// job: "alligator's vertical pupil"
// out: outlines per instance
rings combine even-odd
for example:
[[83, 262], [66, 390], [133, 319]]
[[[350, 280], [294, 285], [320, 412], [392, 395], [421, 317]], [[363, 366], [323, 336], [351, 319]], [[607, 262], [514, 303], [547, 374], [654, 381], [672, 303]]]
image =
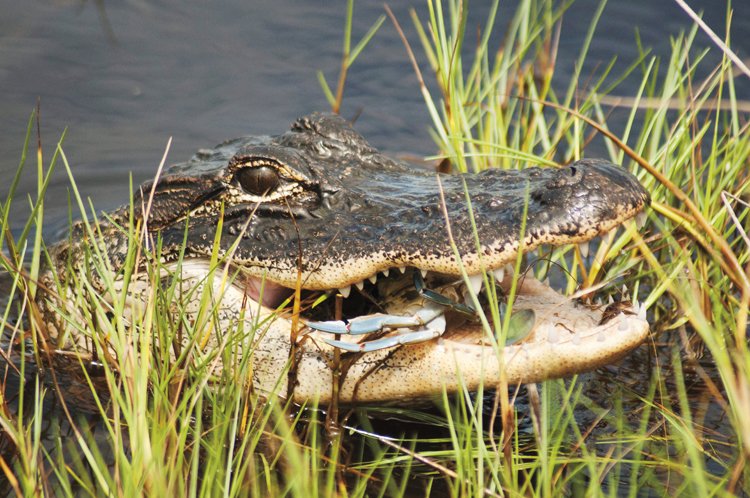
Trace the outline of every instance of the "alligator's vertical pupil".
[[276, 169], [268, 166], [261, 166], [257, 167], [250, 167], [244, 168], [237, 172], [235, 177], [239, 184], [245, 191], [254, 195], [264, 195], [276, 189], [280, 182], [279, 174]]

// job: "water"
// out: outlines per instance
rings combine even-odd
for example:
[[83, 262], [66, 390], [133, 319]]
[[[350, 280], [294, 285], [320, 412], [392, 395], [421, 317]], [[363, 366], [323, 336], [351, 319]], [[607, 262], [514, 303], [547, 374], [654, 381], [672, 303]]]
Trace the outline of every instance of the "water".
[[[80, 189], [100, 209], [110, 209], [126, 202], [131, 174], [136, 185], [153, 175], [170, 136], [173, 140], [168, 161], [186, 160], [198, 147], [212, 146], [223, 139], [246, 134], [282, 133], [297, 116], [328, 107], [315, 75], [321, 69], [333, 86], [338, 73], [345, 2], [307, 2], [291, 0], [266, 0], [250, 2], [161, 1], [127, 0], [119, 2], [85, 1], [0, 0], [0, 174], [8, 183], [18, 163], [29, 114], [40, 98], [45, 157], [50, 157], [61, 131], [69, 129], [63, 146]], [[429, 118], [408, 58], [393, 26], [387, 22], [351, 70], [345, 95], [343, 115], [358, 116], [357, 127], [377, 148], [392, 152], [425, 155], [436, 152], [428, 133]], [[612, 3], [606, 7], [582, 74], [589, 74], [617, 55], [616, 73], [636, 57], [635, 30], [655, 54], [667, 55], [671, 37], [691, 25], [686, 15], [672, 2], [633, 1]], [[588, 395], [605, 402], [625, 393], [623, 405], [636, 411], [640, 402], [633, 392], [646, 392], [648, 378], [643, 366], [657, 361], [643, 348], [613, 370], [604, 369], [583, 378]], [[559, 86], [567, 85], [597, 1], [578, 0], [565, 16], [556, 76]], [[68, 182], [61, 167], [53, 179], [46, 201], [47, 227], [62, 227], [67, 219]], [[733, 47], [746, 61], [750, 55], [750, 1], [736, 1], [732, 33]], [[27, 194], [36, 190], [34, 167], [23, 176], [10, 225], [16, 231], [26, 220]], [[381, 2], [360, 2], [355, 11], [355, 38], [359, 38], [383, 11]], [[690, 1], [695, 10], [704, 10], [706, 22], [721, 34], [725, 29], [723, 1]], [[415, 48], [418, 42], [407, 14], [411, 3], [424, 15], [422, 2], [390, 2]], [[481, 24], [485, 9], [481, 2], [472, 2], [471, 26]], [[750, 100], [750, 79], [738, 78], [739, 98]], [[513, 12], [515, 2], [505, 2], [498, 18], [501, 27]], [[719, 429], [728, 423], [717, 414], [705, 425]], [[617, 90], [622, 96], [635, 94], [635, 81]], [[707, 36], [699, 34], [698, 45], [710, 46]], [[709, 59], [718, 60], [718, 51], [712, 47]], [[636, 385], [631, 392], [623, 379]], [[582, 427], [590, 422], [581, 414]]]
[[[298, 115], [329, 108], [317, 81], [316, 72], [322, 70], [334, 86], [338, 72], [345, 2], [261, 1], [248, 2], [160, 1], [131, 0], [115, 2], [65, 0], [20, 2], [0, 0], [0, 175], [9, 179], [18, 164], [29, 114], [40, 98], [44, 149], [48, 158], [64, 128], [69, 130], [63, 146], [81, 192], [102, 209], [110, 209], [127, 201], [129, 174], [137, 184], [153, 175], [170, 137], [174, 137], [168, 161], [183, 161], [199, 147], [211, 146], [224, 139], [245, 134], [283, 132]], [[352, 68], [346, 89], [343, 114], [350, 117], [360, 114], [356, 127], [379, 149], [424, 155], [436, 152], [427, 131], [430, 121], [404, 49], [393, 26], [388, 21]], [[688, 17], [672, 2], [612, 2], [605, 10], [583, 74], [588, 74], [617, 55], [620, 69], [636, 57], [634, 34], [637, 28], [644, 43], [658, 54], [668, 54], [669, 38], [690, 25]], [[597, 1], [577, 1], [565, 17], [556, 80], [566, 86]], [[60, 226], [66, 219], [68, 182], [61, 168], [53, 179], [47, 199], [47, 227]], [[732, 36], [740, 56], [750, 56], [750, 1], [737, 1]], [[355, 9], [354, 35], [357, 40], [384, 10], [380, 2], [359, 2]], [[691, 2], [696, 10], [704, 9], [707, 22], [719, 33], [724, 33], [724, 9], [714, 0]], [[416, 49], [418, 42], [407, 12], [412, 4], [426, 18], [422, 1], [390, 3]], [[24, 176], [12, 226], [16, 230], [25, 219], [26, 193], [36, 190], [34, 174]], [[485, 2], [472, 2], [470, 26], [481, 25], [486, 12]], [[503, 26], [513, 13], [515, 2], [503, 2], [497, 26]], [[739, 91], [750, 99], [750, 86], [743, 78]], [[619, 92], [636, 91], [631, 83]], [[700, 43], [708, 46], [708, 39], [701, 34]]]

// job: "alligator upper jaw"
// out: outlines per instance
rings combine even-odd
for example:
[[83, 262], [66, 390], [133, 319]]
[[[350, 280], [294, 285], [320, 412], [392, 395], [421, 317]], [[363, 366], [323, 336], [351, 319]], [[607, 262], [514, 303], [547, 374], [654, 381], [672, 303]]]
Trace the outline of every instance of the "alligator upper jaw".
[[[219, 171], [208, 177], [200, 176], [201, 190], [219, 191], [210, 208], [190, 197], [174, 199], [173, 190], [182, 180], [179, 172], [167, 176], [159, 185], [154, 204], [172, 213], [148, 224], [151, 230], [159, 230], [167, 256], [179, 253], [186, 229], [191, 233], [187, 253], [195, 257], [210, 257], [221, 203], [226, 203], [220, 245], [249, 276], [264, 278], [290, 288], [297, 286], [298, 270], [303, 273], [303, 288], [321, 290], [343, 288], [364, 281], [381, 272], [407, 266], [452, 275], [479, 273], [484, 268], [499, 268], [514, 260], [520, 249], [528, 251], [544, 244], [557, 246], [585, 241], [611, 230], [647, 206], [650, 197], [635, 178], [618, 166], [599, 160], [582, 160], [562, 168], [528, 168], [521, 171], [487, 170], [477, 174], [437, 176], [433, 173], [412, 170], [379, 156], [332, 164], [320, 160], [318, 175], [297, 186], [301, 193], [282, 202], [245, 199], [232, 182], [231, 172]], [[449, 227], [460, 257], [456, 256], [448, 238]]]

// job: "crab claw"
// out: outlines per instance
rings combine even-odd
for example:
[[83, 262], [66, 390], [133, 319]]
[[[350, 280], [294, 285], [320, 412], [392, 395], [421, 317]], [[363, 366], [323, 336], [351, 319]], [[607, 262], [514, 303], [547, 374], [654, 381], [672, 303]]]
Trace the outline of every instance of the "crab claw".
[[350, 352], [370, 352], [402, 345], [428, 341], [436, 338], [442, 335], [445, 329], [446, 324], [444, 316], [439, 316], [430, 322], [428, 328], [416, 331], [400, 332], [390, 336], [371, 341], [365, 341], [358, 343], [353, 343], [326, 338], [322, 338], [324, 342], [333, 347]]
[[370, 315], [366, 315], [353, 318], [346, 323], [342, 321], [307, 322], [307, 326], [312, 329], [328, 333], [337, 334], [360, 335], [379, 331], [388, 328], [401, 328], [416, 327], [424, 325], [424, 321], [419, 316], [403, 316], [378, 313]]

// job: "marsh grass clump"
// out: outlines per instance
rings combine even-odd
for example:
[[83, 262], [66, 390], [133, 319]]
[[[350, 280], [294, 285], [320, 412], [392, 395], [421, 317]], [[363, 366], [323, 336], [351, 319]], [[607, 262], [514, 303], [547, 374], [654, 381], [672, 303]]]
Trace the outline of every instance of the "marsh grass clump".
[[[542, 391], [541, 404], [554, 403], [557, 410], [533, 421], [539, 446], [530, 469], [506, 457], [505, 477], [520, 482], [530, 475], [541, 476], [535, 491], [569, 490], [565, 475], [588, 475], [589, 493], [602, 484], [618, 489], [625, 483], [633, 494], [642, 486], [669, 493], [659, 471], [668, 468], [672, 487], [697, 494], [732, 494], [748, 487], [748, 367], [747, 318], [750, 295], [750, 254], [748, 194], [750, 187], [750, 123], [737, 98], [736, 79], [750, 77], [726, 43], [717, 45], [723, 57], [712, 67], [706, 67], [709, 48], [695, 47], [697, 26], [673, 39], [670, 59], [663, 61], [644, 50], [623, 74], [612, 74], [613, 62], [585, 79], [578, 73], [562, 84], [554, 79], [555, 37], [565, 11], [546, 2], [523, 2], [510, 22], [500, 50], [492, 51], [487, 45], [498, 4], [494, 3], [477, 43], [467, 47], [465, 2], [429, 2], [427, 27], [413, 14], [422, 47], [437, 82], [437, 98], [422, 84], [422, 90], [433, 121], [434, 136], [442, 157], [460, 171], [533, 163], [568, 162], [580, 158], [591, 139], [602, 136], [611, 161], [629, 168], [652, 195], [652, 209], [642, 231], [631, 225], [592, 248], [592, 257], [579, 250], [543, 251], [528, 268], [543, 277], [556, 267], [563, 270], [569, 291], [595, 296], [580, 289], [592, 288], [645, 303], [652, 323], [653, 339], [643, 367], [652, 373], [635, 406], [640, 415], [629, 421], [615, 401], [601, 415], [618, 429], [611, 438], [583, 437], [571, 421], [578, 402]], [[625, 78], [639, 78], [638, 92], [629, 98], [623, 124], [609, 108], [618, 100], [611, 95]], [[709, 410], [724, 410], [730, 419], [716, 433], [704, 426], [707, 409], [694, 399], [696, 389], [705, 389]], [[596, 11], [577, 66], [580, 70], [604, 4]], [[575, 442], [569, 449], [548, 439], [550, 432], [570, 436]], [[576, 393], [575, 382], [566, 385], [565, 392]], [[564, 462], [580, 453], [581, 463]], [[611, 128], [623, 129], [617, 136]]]
[[[652, 208], [641, 229], [633, 222], [588, 249], [542, 249], [516, 267], [553, 280], [586, 303], [606, 298], [636, 300], [647, 307], [653, 333], [650, 342], [620, 364], [586, 376], [519, 387], [499, 385], [436, 400], [437, 411], [391, 407], [341, 408], [336, 424], [326, 423], [326, 411], [314, 405], [300, 407], [252, 390], [253, 357], [246, 338], [263, 332], [264, 322], [240, 320], [209, 353], [200, 340], [217, 327], [217, 296], [210, 285], [199, 287], [198, 309], [187, 309], [179, 279], [162, 278], [175, 270], [159, 261], [159, 240], [149, 240], [133, 218], [121, 227], [128, 239], [126, 262], [115, 272], [101, 243], [101, 220], [72, 187], [71, 218], [80, 218], [79, 231], [93, 243], [84, 245], [86, 269], [67, 267], [68, 280], [43, 278], [50, 256], [41, 238], [46, 188], [54, 168], [70, 169], [61, 141], [47, 163], [37, 148], [37, 188], [26, 225], [16, 234], [9, 231], [10, 208], [34, 133], [34, 115], [30, 121], [19, 167], [2, 208], [2, 263], [7, 294], [0, 320], [4, 371], [0, 402], [0, 492], [20, 495], [291, 496], [516, 495], [688, 494], [701, 496], [750, 494], [750, 355], [747, 338], [750, 297], [750, 131], [746, 103], [738, 101], [731, 48], [696, 48], [697, 27], [673, 39], [670, 59], [661, 60], [645, 51], [621, 74], [613, 74], [613, 63], [561, 83], [555, 76], [556, 38], [567, 7], [546, 1], [523, 0], [507, 25], [499, 48], [491, 43], [499, 2], [493, 2], [477, 39], [467, 25], [466, 2], [429, 0], [426, 20], [411, 16], [429, 68], [417, 68], [441, 161], [458, 171], [529, 164], [552, 166], [581, 158], [591, 140], [602, 140], [610, 160], [629, 168], [652, 195]], [[37, 299], [42, 292], [59, 297], [54, 311], [64, 325], [86, 339], [86, 347], [63, 354], [54, 349]], [[335, 92], [325, 91], [335, 109], [341, 109], [346, 70], [380, 26], [380, 19], [354, 49], [350, 49], [352, 5], [350, 1], [342, 72]], [[616, 86], [625, 78], [639, 79], [638, 91], [614, 114]], [[214, 275], [227, 282], [237, 277], [216, 251], [209, 262]], [[146, 282], [146, 293], [137, 300], [123, 292], [118, 280]], [[582, 67], [603, 5], [595, 12], [576, 67]], [[721, 50], [722, 59], [707, 69], [707, 51]], [[426, 82], [428, 70], [435, 75], [435, 84]]]

